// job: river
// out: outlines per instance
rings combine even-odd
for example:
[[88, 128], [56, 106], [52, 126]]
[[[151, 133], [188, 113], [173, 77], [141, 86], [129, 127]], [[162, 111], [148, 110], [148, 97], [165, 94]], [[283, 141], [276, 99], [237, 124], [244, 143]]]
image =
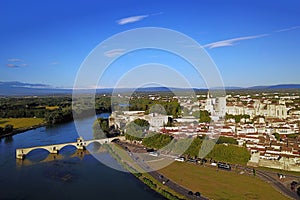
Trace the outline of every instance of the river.
[[[45, 161], [50, 155], [44, 150], [34, 150], [27, 155], [23, 163], [17, 162], [15, 155], [15, 148], [36, 146], [75, 141], [78, 135], [73, 121], [69, 123], [62, 124], [51, 127], [43, 127], [21, 133], [8, 138], [4, 138], [0, 139], [0, 199], [58, 199], [141, 199], [145, 200], [160, 199], [165, 199], [151, 190], [131, 174], [112, 169], [106, 166], [101, 163], [91, 155], [85, 155], [84, 157], [72, 156], [77, 150], [72, 147], [66, 147], [62, 150], [60, 158], [55, 160]], [[94, 118], [87, 118], [80, 121], [81, 127], [90, 132]], [[116, 162], [107, 152], [102, 152], [101, 157], [109, 162]]]

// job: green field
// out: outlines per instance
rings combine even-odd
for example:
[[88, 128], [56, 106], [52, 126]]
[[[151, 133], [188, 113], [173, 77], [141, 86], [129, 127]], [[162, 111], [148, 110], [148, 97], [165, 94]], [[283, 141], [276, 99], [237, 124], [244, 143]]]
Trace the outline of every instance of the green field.
[[167, 177], [181, 185], [195, 192], [198, 191], [203, 195], [211, 199], [217, 199], [221, 200], [228, 199], [234, 199], [238, 200], [243, 199], [287, 199], [287, 198], [274, 189], [272, 186], [261, 180], [257, 177], [244, 175], [240, 175], [235, 173], [221, 170], [217, 170], [216, 168], [205, 167], [189, 163], [183, 163], [175, 162], [170, 165], [160, 170], [159, 171]]
[[58, 106], [46, 106], [46, 110], [55, 110], [61, 108]]
[[0, 127], [5, 127], [5, 125], [9, 124], [13, 125], [13, 128], [16, 129], [24, 129], [29, 128], [33, 126], [40, 125], [44, 123], [44, 119], [40, 118], [0, 118]]

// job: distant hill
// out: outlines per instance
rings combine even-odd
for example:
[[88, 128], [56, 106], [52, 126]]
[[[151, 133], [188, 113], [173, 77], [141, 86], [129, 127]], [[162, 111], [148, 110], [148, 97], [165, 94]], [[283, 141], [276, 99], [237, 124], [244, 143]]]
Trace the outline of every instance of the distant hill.
[[[45, 84], [36, 84], [17, 82], [18, 81], [10, 82], [0, 82], [0, 96], [22, 96], [45, 95], [51, 95], [68, 94], [72, 94], [72, 89], [67, 89], [55, 88]], [[115, 92], [113, 93], [134, 92], [132, 91], [141, 92], [169, 92], [173, 91], [182, 92], [191, 90], [187, 88], [178, 88], [156, 87], [148, 87], [146, 88], [140, 88], [136, 89], [130, 88], [124, 88], [112, 89], [114, 88], [96, 89], [96, 93], [100, 94], [106, 93], [110, 93]], [[260, 86], [255, 86], [246, 88], [238, 87], [225, 87], [226, 90], [270, 90], [293, 89], [300, 89], [300, 84], [278, 84], [280, 85]], [[95, 91], [87, 88], [87, 90], [79, 90], [80, 93], [90, 93]], [[201, 91], [205, 91], [208, 89], [198, 88], [191, 88], [197, 92]], [[215, 89], [222, 89], [216, 87]]]
[[266, 90], [271, 90], [286, 89], [300, 89], [300, 84], [279, 84], [279, 85], [263, 86], [256, 86], [250, 87], [247, 89], [251, 89]]
[[71, 94], [72, 90], [64, 89], [52, 88], [51, 86], [43, 84], [35, 84], [16, 82], [0, 82], [0, 96], [18, 96], [37, 95], [43, 95], [62, 94], [67, 94], [67, 93]]

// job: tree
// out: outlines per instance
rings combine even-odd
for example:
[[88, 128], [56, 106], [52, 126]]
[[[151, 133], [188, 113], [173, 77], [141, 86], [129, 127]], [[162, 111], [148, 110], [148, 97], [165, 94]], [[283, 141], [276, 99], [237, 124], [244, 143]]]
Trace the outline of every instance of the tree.
[[9, 133], [13, 131], [13, 125], [9, 124], [5, 125], [3, 132], [4, 130], [4, 133]]
[[216, 144], [212, 150], [207, 156], [207, 158], [211, 158], [218, 161], [225, 162], [241, 164], [246, 164], [249, 160], [251, 156], [247, 149], [243, 147], [240, 147], [232, 145], [228, 145], [228, 146], [221, 144]]
[[279, 141], [280, 140], [280, 136], [279, 133], [276, 132], [271, 135], [274, 135], [277, 140]]
[[142, 140], [149, 129], [150, 125], [148, 121], [143, 119], [138, 118], [138, 119], [135, 120], [126, 125], [126, 131], [125, 138], [128, 140], [136, 140], [140, 141]]
[[149, 136], [147, 137], [142, 140], [144, 146], [151, 148], [160, 149], [164, 147], [170, 143], [173, 138], [173, 137], [168, 135], [162, 134], [155, 134], [151, 136]]
[[169, 127], [173, 127], [173, 119], [170, 117], [168, 117], [168, 120], [166, 125], [164, 126]]
[[134, 120], [134, 122], [136, 125], [141, 127], [141, 128], [149, 130], [149, 127], [150, 125], [148, 121], [143, 119], [137, 118], [139, 119]]
[[95, 139], [98, 139], [108, 137], [115, 137], [119, 135], [120, 133], [120, 131], [116, 129], [114, 125], [110, 126], [107, 118], [103, 118], [99, 117], [100, 118], [96, 119], [93, 125], [93, 134]]
[[209, 123], [211, 120], [211, 118], [208, 111], [207, 110], [203, 110], [203, 112], [201, 109], [200, 113], [200, 117], [199, 122], [201, 123], [205, 122]]
[[221, 144], [225, 143], [229, 144], [233, 144], [237, 145], [238, 143], [236, 139], [228, 137], [220, 136], [218, 139], [217, 144]]
[[201, 147], [202, 143], [202, 139], [200, 137], [196, 137], [192, 142], [188, 148], [185, 152], [184, 155], [188, 156], [189, 157], [198, 157], [199, 151]]
[[101, 118], [97, 118], [99, 119], [96, 119], [93, 125], [93, 135], [95, 139], [98, 139], [105, 138], [109, 135], [110, 129], [108, 119]]

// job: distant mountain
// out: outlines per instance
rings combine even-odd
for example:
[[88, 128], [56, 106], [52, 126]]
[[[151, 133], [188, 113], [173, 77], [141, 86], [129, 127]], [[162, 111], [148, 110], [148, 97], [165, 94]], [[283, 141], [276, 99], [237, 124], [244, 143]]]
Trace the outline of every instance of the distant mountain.
[[266, 90], [271, 90], [286, 89], [300, 89], [300, 84], [279, 84], [279, 85], [263, 86], [256, 86], [250, 87], [247, 89], [251, 89]]
[[43, 84], [34, 84], [18, 82], [0, 82], [0, 96], [18, 96], [37, 95], [44, 95], [61, 94], [65, 94], [70, 93], [71, 95], [72, 90], [64, 89], [53, 88], [49, 85]]
[[244, 89], [246, 89], [242, 87], [230, 86], [225, 86], [224, 88], [222, 87], [213, 87], [212, 90], [217, 90], [222, 89], [229, 90], [233, 90]]
[[[51, 95], [68, 94], [72, 94], [72, 89], [67, 89], [55, 88], [45, 84], [36, 84], [17, 82], [0, 82], [0, 96], [22, 96], [45, 95]], [[178, 88], [170, 87], [172, 88], [162, 87], [148, 87], [146, 88], [140, 88], [136, 89], [130, 88], [118, 88], [116, 89], [112, 88], [96, 89], [96, 93], [100, 94], [107, 93], [117, 93], [134, 92], [132, 91], [141, 92], [170, 92], [174, 91], [181, 92], [187, 91], [192, 89], [186, 88]], [[280, 85], [260, 86], [256, 86], [244, 88], [231, 86], [232, 87], [225, 87], [226, 90], [269, 90], [292, 89], [300, 89], [300, 84], [278, 84]], [[91, 93], [95, 91], [91, 89], [83, 89], [77, 91], [80, 93]], [[206, 91], [208, 89], [195, 88], [191, 88], [196, 92], [202, 91]], [[212, 89], [221, 89], [223, 88], [217, 87]]]

